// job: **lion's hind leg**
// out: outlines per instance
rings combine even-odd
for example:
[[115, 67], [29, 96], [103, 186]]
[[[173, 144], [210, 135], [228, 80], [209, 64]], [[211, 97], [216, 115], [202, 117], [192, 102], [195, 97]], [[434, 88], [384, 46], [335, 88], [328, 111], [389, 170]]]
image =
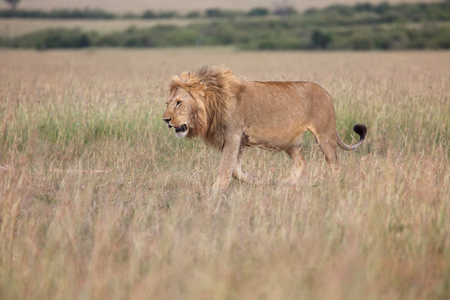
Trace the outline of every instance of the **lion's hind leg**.
[[291, 184], [295, 184], [299, 182], [303, 173], [304, 167], [306, 163], [306, 161], [304, 157], [301, 152], [301, 146], [294, 146], [286, 150], [287, 154], [289, 155], [292, 160], [293, 164], [290, 176], [286, 181], [287, 183]]
[[317, 135], [316, 137], [320, 147], [330, 168], [332, 173], [335, 174], [339, 169], [339, 165], [337, 153], [337, 143], [334, 136], [332, 135], [331, 134], [331, 139], [329, 135]]

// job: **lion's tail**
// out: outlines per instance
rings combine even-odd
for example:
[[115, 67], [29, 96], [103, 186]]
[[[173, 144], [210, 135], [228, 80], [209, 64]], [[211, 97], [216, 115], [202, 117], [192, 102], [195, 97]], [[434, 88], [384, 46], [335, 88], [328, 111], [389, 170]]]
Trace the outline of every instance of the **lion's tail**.
[[340, 147], [345, 150], [350, 151], [357, 149], [363, 142], [366, 136], [367, 132], [367, 127], [364, 125], [360, 124], [356, 124], [353, 128], [353, 129], [360, 137], [360, 138], [359, 142], [353, 145], [348, 145], [343, 142], [338, 133], [337, 134], [337, 138], [338, 136], [337, 142]]

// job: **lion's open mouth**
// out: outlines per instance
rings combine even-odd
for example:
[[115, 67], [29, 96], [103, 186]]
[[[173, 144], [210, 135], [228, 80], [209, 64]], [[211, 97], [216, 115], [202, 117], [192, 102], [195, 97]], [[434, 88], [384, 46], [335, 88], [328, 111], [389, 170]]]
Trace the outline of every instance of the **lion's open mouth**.
[[185, 132], [187, 130], [187, 126], [188, 125], [184, 124], [179, 127], [175, 127], [175, 132]]

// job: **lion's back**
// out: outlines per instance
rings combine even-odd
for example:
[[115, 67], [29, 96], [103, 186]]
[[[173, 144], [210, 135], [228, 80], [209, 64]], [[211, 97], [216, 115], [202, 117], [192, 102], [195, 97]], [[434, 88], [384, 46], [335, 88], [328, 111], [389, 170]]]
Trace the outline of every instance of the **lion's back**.
[[245, 83], [246, 87], [241, 97], [243, 102], [242, 106], [245, 111], [246, 118], [252, 120], [262, 119], [266, 120], [270, 120], [279, 124], [284, 124], [292, 118], [307, 120], [311, 115], [313, 110], [317, 109], [317, 105], [323, 108], [329, 107], [334, 110], [331, 96], [320, 86], [314, 83], [298, 81], [294, 82], [290, 81], [283, 82], [279, 81], [272, 81], [266, 82], [254, 81]]

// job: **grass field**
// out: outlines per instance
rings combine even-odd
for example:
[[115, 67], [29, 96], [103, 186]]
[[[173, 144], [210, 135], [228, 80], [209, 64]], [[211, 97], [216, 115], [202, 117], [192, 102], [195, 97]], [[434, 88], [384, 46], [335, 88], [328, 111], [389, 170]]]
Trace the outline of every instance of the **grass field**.
[[[450, 299], [450, 170], [449, 166], [450, 116], [450, 52], [236, 52], [230, 49], [201, 49], [135, 51], [115, 50], [65, 51], [0, 51], [0, 274], [0, 299]], [[280, 183], [289, 174], [290, 162], [285, 154], [253, 149], [244, 152], [243, 169], [269, 181], [265, 186], [250, 186], [233, 181], [228, 190], [215, 199], [210, 198], [210, 189], [215, 179], [221, 154], [208, 148], [199, 140], [177, 139], [161, 120], [169, 81], [172, 75], [185, 70], [194, 70], [206, 64], [224, 64], [249, 80], [304, 80], [319, 83], [335, 97], [338, 131], [347, 143], [358, 137], [351, 133], [352, 125], [360, 121], [368, 126], [368, 138], [356, 152], [339, 152], [341, 171], [333, 178], [311, 134], [305, 136], [304, 153], [308, 163], [304, 180], [295, 187]]]

